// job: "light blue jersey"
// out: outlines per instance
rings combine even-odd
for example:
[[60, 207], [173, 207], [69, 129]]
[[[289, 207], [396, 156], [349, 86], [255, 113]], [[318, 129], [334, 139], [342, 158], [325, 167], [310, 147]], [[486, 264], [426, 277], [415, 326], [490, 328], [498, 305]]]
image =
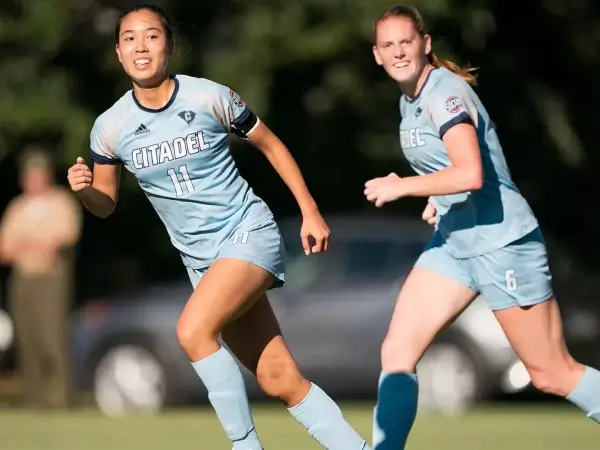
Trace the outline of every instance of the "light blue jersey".
[[402, 96], [400, 102], [401, 123], [400, 128], [400, 143], [405, 156], [412, 168], [420, 175], [436, 172], [450, 166], [451, 162], [442, 139], [445, 132], [455, 125], [464, 122], [472, 123], [476, 129], [480, 147], [484, 174], [484, 183], [481, 190], [465, 193], [432, 197], [438, 213], [438, 231], [444, 240], [451, 255], [457, 258], [465, 258], [485, 254], [516, 241], [539, 226], [530, 207], [513, 182], [493, 123], [476, 93], [462, 78], [443, 68], [436, 68], [431, 71], [419, 95], [411, 101]]
[[431, 241], [416, 263], [416, 265], [443, 275], [480, 293], [493, 310], [500, 310], [516, 306], [522, 307], [537, 304], [553, 297], [552, 280], [543, 236], [533, 212], [513, 182], [493, 123], [475, 92], [462, 78], [443, 68], [438, 68], [431, 71], [419, 95], [411, 101], [402, 96], [400, 103], [401, 116], [400, 138], [403, 151], [412, 168], [421, 175], [437, 172], [452, 165], [443, 141], [443, 135], [452, 127], [460, 123], [470, 123], [476, 128], [484, 172], [484, 182], [481, 190], [453, 195], [432, 197], [438, 213], [436, 230]]
[[[278, 252], [281, 248], [277, 227], [269, 236], [256, 234], [255, 246], [249, 236], [249, 232], [273, 227], [273, 216], [267, 205], [257, 196], [238, 172], [229, 148], [229, 132], [235, 132], [253, 113], [233, 90], [211, 81], [182, 75], [173, 76], [175, 88], [170, 101], [161, 109], [153, 110], [143, 107], [130, 90], [96, 120], [91, 133], [91, 157], [96, 164], [122, 163], [135, 177], [164, 224], [173, 244], [180, 252], [184, 265], [192, 269], [206, 268], [215, 260], [226, 243], [237, 245], [246, 244], [247, 259], [258, 258], [264, 247], [258, 244], [270, 240], [266, 245]], [[272, 257], [279, 266], [283, 256], [278, 254]], [[283, 269], [272, 269], [278, 277]]]

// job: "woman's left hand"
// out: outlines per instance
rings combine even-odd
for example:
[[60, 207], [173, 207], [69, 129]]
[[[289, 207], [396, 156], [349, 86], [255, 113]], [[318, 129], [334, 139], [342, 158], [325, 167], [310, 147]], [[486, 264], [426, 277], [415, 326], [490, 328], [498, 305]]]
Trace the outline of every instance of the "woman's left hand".
[[[302, 244], [306, 255], [327, 251], [329, 246], [330, 238], [330, 230], [324, 219], [318, 211], [316, 211], [311, 213], [303, 215], [303, 221], [301, 229], [301, 234]], [[315, 240], [314, 245], [310, 246], [310, 236]]]

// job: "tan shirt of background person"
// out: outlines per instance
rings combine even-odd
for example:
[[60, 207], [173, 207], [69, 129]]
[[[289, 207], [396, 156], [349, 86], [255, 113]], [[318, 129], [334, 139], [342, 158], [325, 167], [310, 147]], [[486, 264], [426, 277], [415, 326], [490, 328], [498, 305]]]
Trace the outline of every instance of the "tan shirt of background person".
[[61, 251], [74, 246], [80, 237], [82, 220], [79, 204], [69, 191], [54, 184], [50, 159], [41, 150], [27, 152], [21, 161], [20, 182], [23, 193], [12, 200], [6, 210], [0, 226], [0, 261], [13, 266], [13, 269], [25, 275], [36, 275], [49, 274], [56, 270], [61, 257]]

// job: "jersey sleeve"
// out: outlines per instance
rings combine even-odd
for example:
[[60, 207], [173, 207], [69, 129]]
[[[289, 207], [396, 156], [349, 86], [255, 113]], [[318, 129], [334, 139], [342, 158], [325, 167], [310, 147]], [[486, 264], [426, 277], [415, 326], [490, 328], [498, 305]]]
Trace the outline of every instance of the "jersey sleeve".
[[226, 86], [219, 85], [217, 103], [215, 111], [219, 120], [227, 130], [243, 138], [247, 137], [256, 129], [260, 122], [260, 120], [249, 107], [234, 90]]
[[456, 125], [462, 123], [466, 123], [476, 125], [477, 119], [477, 109], [472, 101], [466, 93], [457, 89], [455, 90], [450, 90], [432, 95], [428, 103], [429, 111], [431, 119], [436, 130], [438, 132], [441, 139], [447, 131]]
[[119, 158], [115, 155], [116, 137], [110, 131], [103, 122], [105, 122], [99, 118], [95, 122], [90, 134], [90, 155], [95, 164], [117, 164], [120, 162]]

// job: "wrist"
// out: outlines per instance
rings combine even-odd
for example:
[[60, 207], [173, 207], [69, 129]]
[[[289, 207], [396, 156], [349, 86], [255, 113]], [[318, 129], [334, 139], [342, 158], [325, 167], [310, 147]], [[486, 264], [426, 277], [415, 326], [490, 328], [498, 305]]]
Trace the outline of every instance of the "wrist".
[[317, 205], [315, 201], [311, 198], [310, 200], [305, 202], [299, 203], [299, 207], [302, 215], [305, 216], [309, 215], [318, 214], [319, 210]]
[[396, 188], [395, 190], [399, 198], [407, 197], [412, 195], [411, 190], [411, 180], [415, 177], [405, 177], [407, 178], [402, 178], [397, 180], [396, 184]]

